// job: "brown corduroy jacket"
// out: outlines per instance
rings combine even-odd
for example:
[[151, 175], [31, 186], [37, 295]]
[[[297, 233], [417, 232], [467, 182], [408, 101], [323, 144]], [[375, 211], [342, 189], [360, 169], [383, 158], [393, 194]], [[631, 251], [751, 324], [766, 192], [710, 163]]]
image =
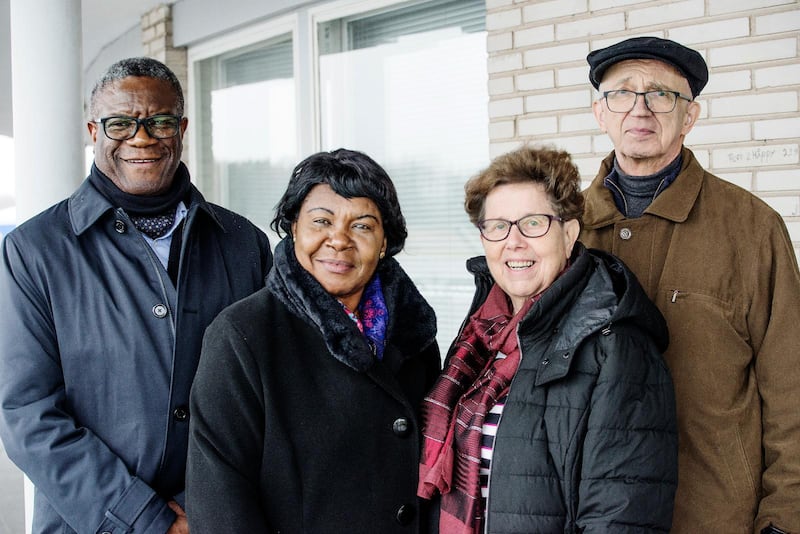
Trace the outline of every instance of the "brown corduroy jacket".
[[791, 241], [782, 217], [756, 196], [705, 171], [689, 149], [683, 148], [681, 172], [675, 181], [657, 197], [640, 218], [626, 219], [617, 209], [610, 191], [602, 183], [613, 167], [613, 153], [603, 160], [599, 173], [585, 193], [586, 208], [580, 240], [587, 246], [606, 250], [620, 257], [635, 274], [667, 320], [671, 342], [665, 356], [675, 384], [679, 433], [679, 477], [672, 532], [678, 534], [704, 532], [755, 534], [770, 524], [789, 532], [800, 532], [800, 275]]

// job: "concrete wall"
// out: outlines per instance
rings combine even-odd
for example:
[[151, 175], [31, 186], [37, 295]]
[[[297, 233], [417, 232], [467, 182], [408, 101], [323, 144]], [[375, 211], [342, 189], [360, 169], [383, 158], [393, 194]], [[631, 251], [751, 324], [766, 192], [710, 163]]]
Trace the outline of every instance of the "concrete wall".
[[710, 82], [698, 99], [703, 115], [685, 141], [710, 171], [759, 195], [785, 217], [796, 251], [800, 254], [800, 70], [798, 39], [800, 27], [800, 2], [789, 0], [564, 0], [542, 1], [487, 0], [491, 154], [498, 155], [526, 142], [554, 144], [572, 152], [586, 181], [594, 177], [601, 159], [613, 148], [607, 136], [599, 132], [590, 109], [595, 92], [588, 82], [587, 53], [631, 36], [648, 35], [670, 38], [699, 50], [710, 67]]

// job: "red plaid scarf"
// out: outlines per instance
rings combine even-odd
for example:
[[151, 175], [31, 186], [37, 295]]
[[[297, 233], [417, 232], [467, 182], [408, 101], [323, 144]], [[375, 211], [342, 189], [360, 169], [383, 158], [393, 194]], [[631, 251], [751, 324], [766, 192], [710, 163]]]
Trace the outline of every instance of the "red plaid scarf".
[[[456, 342], [456, 348], [445, 369], [422, 404], [423, 434], [423, 447], [418, 495], [429, 500], [437, 491], [441, 494], [440, 533], [445, 534], [480, 534], [483, 518], [479, 477], [482, 428], [486, 414], [507, 391], [519, 364], [520, 354], [516, 332], [517, 324], [526, 314], [538, 296], [528, 300], [521, 310], [514, 316], [505, 293], [495, 284], [481, 307], [473, 314]], [[504, 359], [494, 358], [499, 351], [506, 355]]]

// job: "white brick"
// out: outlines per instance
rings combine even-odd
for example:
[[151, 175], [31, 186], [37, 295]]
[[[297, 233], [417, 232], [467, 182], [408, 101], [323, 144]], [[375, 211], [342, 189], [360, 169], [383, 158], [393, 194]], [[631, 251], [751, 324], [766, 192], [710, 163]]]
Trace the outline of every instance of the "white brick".
[[763, 191], [800, 190], [800, 174], [794, 168], [789, 170], [780, 170], [772, 171], [758, 170], [756, 174], [756, 178], [757, 190]]
[[522, 20], [521, 15], [521, 10], [517, 8], [509, 10], [488, 13], [486, 17], [486, 27], [487, 31], [492, 31], [505, 29], [518, 26], [520, 25]]
[[796, 3], [796, 0], [709, 0], [709, 15], [716, 15], [743, 11], [751, 13], [760, 8], [774, 7], [779, 5]]
[[523, 30], [516, 31], [513, 33], [514, 37], [514, 48], [522, 48], [545, 43], [550, 43], [554, 41], [554, 25], [549, 25], [547, 26], [539, 26]]
[[572, 44], [529, 50], [524, 53], [524, 63], [526, 67], [555, 64], [573, 61], [580, 61], [584, 62], [589, 50], [588, 43], [576, 43]]
[[598, 173], [602, 162], [606, 154], [599, 157], [579, 157], [573, 158], [573, 162], [578, 167], [582, 180], [583, 189], [587, 188], [588, 186]]
[[588, 64], [580, 67], [566, 68], [557, 70], [557, 82], [559, 87], [562, 87], [574, 85], [582, 85], [589, 84], [589, 69]]
[[729, 117], [763, 115], [771, 113], [794, 112], [798, 111], [798, 97], [796, 92], [785, 92], [781, 93], [766, 93], [762, 94], [715, 98], [710, 100], [709, 107], [712, 117]]
[[626, 32], [625, 36], [618, 36], [610, 38], [595, 40], [591, 41], [591, 51], [607, 47], [627, 39], [629, 38], [651, 36], [665, 38], [664, 31], [652, 30], [641, 33]]
[[763, 140], [800, 137], [800, 117], [758, 121], [754, 122], [754, 138], [757, 140]]
[[575, 113], [563, 115], [559, 118], [560, 126], [559, 131], [564, 132], [583, 131], [588, 130], [593, 132], [597, 130], [598, 126], [593, 113], [588, 112], [586, 113]]
[[692, 150], [696, 159], [702, 168], [709, 169], [710, 167], [710, 154], [708, 150], [704, 150], [692, 149]]
[[764, 41], [710, 49], [708, 53], [709, 65], [714, 67], [743, 64], [796, 57], [797, 47], [797, 38], [792, 38]]
[[514, 4], [514, 0], [486, 0], [485, 5], [487, 11], [502, 7], [510, 6]]
[[525, 145], [524, 141], [516, 141], [514, 142], [510, 142], [490, 143], [489, 148], [489, 154], [491, 160], [499, 156], [517, 149]]
[[[786, 223], [788, 232], [792, 241], [796, 243], [800, 241], [800, 222], [792, 222], [790, 221]], [[798, 254], [798, 258], [800, 258], [800, 254], [796, 246], [796, 254]], [[800, 259], [797, 260], [800, 261]]]
[[739, 142], [751, 140], [751, 128], [749, 122], [742, 122], [738, 123], [732, 123], [705, 125], [701, 123], [696, 126], [687, 136], [687, 143], [694, 145]]
[[523, 7], [523, 18], [526, 23], [535, 21], [548, 20], [563, 16], [571, 16], [587, 12], [588, 8], [587, 0], [553, 0], [549, 1], [537, 2]]
[[760, 69], [755, 70], [755, 86], [759, 88], [784, 86], [800, 84], [800, 64], [787, 65]]
[[611, 140], [605, 133], [601, 135], [594, 135], [593, 140], [594, 152], [603, 154], [607, 154], [614, 150], [613, 142]]
[[800, 11], [796, 10], [756, 17], [755, 22], [755, 33], [758, 35], [800, 30]]
[[514, 92], [514, 85], [512, 77], [504, 77], [500, 78], [493, 78], [488, 81], [488, 85], [489, 95], [497, 95], [506, 94]]
[[793, 165], [798, 163], [798, 144], [774, 145], [764, 145], [760, 144], [756, 146], [724, 148], [713, 150], [712, 155], [714, 163], [714, 168], [747, 168], [776, 165]]
[[561, 23], [556, 25], [556, 40], [564, 40], [599, 34], [616, 32], [625, 30], [625, 15], [623, 12], [604, 16], [597, 16], [572, 22]]
[[513, 120], [509, 121], [493, 122], [489, 124], [489, 136], [490, 140], [508, 139], [514, 137], [515, 129]]
[[668, 29], [668, 38], [686, 45], [697, 43], [723, 40], [750, 36], [750, 26], [748, 18], [732, 19], [674, 28]]
[[516, 76], [516, 86], [519, 91], [527, 91], [551, 88], [555, 87], [554, 80], [554, 74], [552, 70], [546, 70], [548, 71], [543, 71], [524, 74]]
[[785, 217], [791, 217], [800, 215], [800, 196], [791, 196], [775, 197], [769, 196], [771, 197], [763, 197], [763, 200], [782, 216]]
[[559, 137], [551, 138], [548, 142], [553, 145], [572, 154], [586, 154], [592, 152], [591, 136], [575, 136], [573, 137]]
[[523, 110], [523, 99], [520, 97], [515, 98], [496, 100], [490, 100], [489, 105], [489, 117], [492, 118], [515, 116], [522, 114]]
[[520, 136], [533, 136], [557, 133], [558, 129], [557, 121], [556, 117], [542, 117], [544, 118], [518, 119], [518, 132]]
[[669, 22], [696, 18], [704, 15], [705, 8], [703, 0], [688, 0], [680, 2], [671, 2], [667, 5], [628, 11], [628, 24], [630, 28], [653, 25], [663, 25]]
[[527, 113], [531, 113], [548, 112], [561, 109], [589, 108], [591, 104], [591, 93], [588, 89], [581, 91], [564, 91], [539, 95], [534, 95], [525, 97], [525, 108]]
[[496, 51], [507, 50], [513, 48], [513, 37], [511, 32], [501, 33], [503, 34], [489, 35], [487, 38], [487, 51], [491, 53]]
[[509, 54], [489, 56], [487, 69], [488, 69], [489, 74], [521, 69], [523, 66], [523, 61], [522, 54], [518, 53]]
[[752, 191], [752, 172], [746, 172], [744, 173], [718, 173], [717, 176], [731, 183], [749, 191]]
[[709, 77], [709, 82], [703, 90], [701, 95], [708, 95], [712, 94], [748, 90], [752, 88], [751, 75], [751, 70], [714, 73]]
[[593, 12], [604, 9], [615, 8], [623, 6], [628, 6], [636, 4], [645, 4], [650, 3], [650, 0], [590, 0], [589, 5], [589, 10]]

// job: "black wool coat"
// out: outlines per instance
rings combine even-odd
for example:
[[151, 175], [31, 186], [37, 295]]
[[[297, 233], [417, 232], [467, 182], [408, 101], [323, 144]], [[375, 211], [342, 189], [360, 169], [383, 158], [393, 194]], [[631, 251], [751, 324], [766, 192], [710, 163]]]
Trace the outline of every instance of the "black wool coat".
[[384, 360], [377, 362], [365, 338], [333, 297], [296, 261], [290, 237], [278, 244], [274, 267], [267, 279], [267, 287], [223, 311], [206, 332], [200, 365], [191, 394], [192, 417], [187, 475], [187, 514], [193, 534], [240, 532], [277, 533], [420, 533], [421, 514], [416, 493], [420, 448], [418, 407], [440, 371], [434, 312], [394, 259], [382, 260], [378, 270], [389, 315]]

